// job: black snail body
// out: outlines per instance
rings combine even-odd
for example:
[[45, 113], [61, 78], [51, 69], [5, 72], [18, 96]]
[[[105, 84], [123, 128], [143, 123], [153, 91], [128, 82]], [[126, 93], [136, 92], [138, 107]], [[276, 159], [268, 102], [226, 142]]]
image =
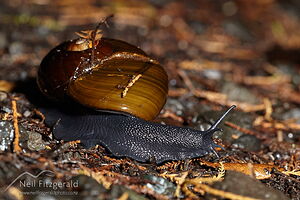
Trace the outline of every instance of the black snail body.
[[[235, 106], [232, 106], [207, 131], [201, 131], [188, 128], [165, 125], [148, 121], [156, 117], [166, 100], [167, 92], [167, 74], [158, 63], [150, 58], [140, 49], [124, 42], [116, 40], [94, 37], [93, 39], [87, 38], [81, 38], [77, 40], [63, 43], [49, 52], [42, 62], [38, 74], [38, 84], [42, 93], [54, 100], [62, 100], [65, 104], [61, 108], [43, 110], [46, 117], [46, 123], [53, 126], [53, 133], [56, 138], [67, 141], [80, 140], [82, 144], [88, 147], [98, 144], [102, 145], [114, 155], [120, 157], [126, 156], [142, 162], [152, 160], [158, 163], [170, 160], [178, 160], [203, 156], [211, 152], [215, 152], [214, 148], [218, 146], [212, 141], [212, 134], [218, 130], [217, 126], [222, 120]], [[105, 81], [103, 89], [100, 83]], [[105, 109], [109, 112], [101, 112]], [[121, 107], [119, 111], [117, 105]], [[71, 99], [71, 103], [67, 102]]]

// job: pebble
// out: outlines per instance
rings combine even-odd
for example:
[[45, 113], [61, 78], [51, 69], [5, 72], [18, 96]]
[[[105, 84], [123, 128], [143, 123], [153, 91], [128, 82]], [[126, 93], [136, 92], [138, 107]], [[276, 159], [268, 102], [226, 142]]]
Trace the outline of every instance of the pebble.
[[7, 99], [8, 97], [7, 93], [2, 91], [0, 91], [0, 101], [3, 101]]
[[2, 121], [1, 119], [0, 124], [0, 151], [5, 151], [9, 149], [12, 142], [14, 138], [14, 131], [13, 124], [9, 121]]
[[295, 109], [290, 109], [290, 110], [282, 114], [281, 115], [282, 120], [287, 120], [292, 118], [296, 120], [296, 123], [300, 124], [300, 108], [293, 108]]
[[32, 113], [28, 110], [26, 110], [23, 114], [24, 117], [29, 117], [31, 114]]
[[[228, 170], [230, 171], [226, 171], [225, 179], [221, 182], [216, 182], [212, 187], [226, 192], [230, 192], [236, 194], [257, 199], [272, 200], [287, 200], [288, 198], [281, 192], [277, 190], [271, 188], [267, 186], [259, 181], [241, 173], [232, 171]], [[204, 198], [211, 200], [216, 198], [211, 195], [207, 194]]]
[[255, 95], [249, 90], [245, 87], [229, 82], [225, 82], [222, 88], [221, 92], [227, 95], [228, 99], [231, 100], [235, 101], [246, 102], [251, 104], [255, 104], [259, 103], [257, 96]]
[[157, 193], [161, 194], [166, 195], [171, 198], [173, 195], [176, 189], [175, 185], [166, 179], [164, 179], [164, 178], [151, 175], [148, 175], [144, 177], [152, 182], [151, 183], [147, 183], [146, 186]]
[[9, 53], [12, 55], [22, 54], [24, 51], [24, 47], [22, 43], [20, 42], [13, 42], [9, 47]]
[[179, 100], [175, 99], [168, 98], [166, 104], [164, 108], [167, 109], [171, 110], [174, 113], [179, 116], [182, 116], [185, 109], [184, 107]]
[[30, 150], [34, 151], [38, 151], [42, 150], [46, 148], [45, 145], [44, 141], [42, 139], [42, 135], [36, 132], [29, 131], [27, 132], [28, 136], [27, 146]]
[[235, 140], [232, 145], [233, 147], [238, 148], [244, 149], [248, 151], [257, 151], [261, 149], [261, 141], [254, 136], [252, 135], [242, 135], [242, 136]]
[[214, 70], [210, 69], [208, 70], [204, 70], [203, 73], [206, 78], [213, 80], [220, 80], [222, 76], [221, 72], [217, 70]]

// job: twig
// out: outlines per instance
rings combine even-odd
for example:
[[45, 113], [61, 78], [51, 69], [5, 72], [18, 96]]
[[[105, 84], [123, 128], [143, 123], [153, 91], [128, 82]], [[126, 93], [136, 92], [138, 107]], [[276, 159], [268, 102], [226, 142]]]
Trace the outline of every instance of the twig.
[[19, 142], [20, 134], [18, 124], [18, 119], [17, 104], [15, 99], [14, 98], [11, 102], [12, 106], [13, 116], [13, 123], [15, 135], [13, 143], [13, 152], [18, 153], [20, 153], [22, 150], [20, 146], [19, 147]]
[[192, 82], [189, 77], [184, 70], [178, 70], [178, 74], [180, 75], [183, 80], [185, 84], [188, 88], [190, 91], [190, 92], [194, 93], [195, 89], [195, 88]]
[[265, 116], [264, 116], [267, 121], [271, 121], [272, 120], [272, 116], [271, 116], [273, 111], [272, 107], [272, 103], [271, 103], [270, 99], [266, 98], [264, 98], [265, 112]]
[[135, 84], [135, 82], [139, 80], [142, 75], [143, 74], [139, 74], [137, 75], [133, 75], [131, 79], [129, 81], [127, 85], [124, 89], [122, 93], [121, 92], [121, 97], [124, 98], [127, 94], [128, 90]]
[[166, 118], [170, 118], [179, 122], [183, 123], [184, 121], [184, 119], [183, 118], [176, 115], [176, 114], [169, 110], [167, 110], [159, 117]]
[[178, 177], [178, 178], [176, 182], [177, 182], [177, 185], [176, 190], [174, 196], [175, 194], [175, 197], [179, 198], [180, 196], [180, 190], [182, 185], [186, 180], [186, 178], [188, 174], [188, 172], [183, 172], [182, 176], [180, 177]]
[[91, 63], [89, 64], [94, 65], [94, 59], [95, 55], [94, 57], [95, 52], [94, 54], [95, 46], [95, 41], [97, 32], [102, 24], [105, 24], [108, 28], [107, 20], [112, 17], [114, 16], [112, 15], [110, 15], [106, 17], [100, 21], [92, 33], [91, 37], [92, 36], [91, 40], [92, 38], [92, 52], [90, 61]]

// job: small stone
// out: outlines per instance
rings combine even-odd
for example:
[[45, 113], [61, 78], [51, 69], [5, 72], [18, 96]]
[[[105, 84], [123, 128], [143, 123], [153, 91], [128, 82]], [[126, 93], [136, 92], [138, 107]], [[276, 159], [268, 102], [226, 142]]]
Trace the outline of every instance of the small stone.
[[300, 123], [300, 108], [296, 108], [292, 109], [282, 114], [282, 118], [281, 116], [282, 120], [284, 120], [295, 119], [296, 121], [296, 123]]
[[[228, 170], [226, 173], [224, 181], [213, 184], [213, 188], [219, 189], [223, 191], [230, 192], [235, 194], [253, 198], [257, 199], [274, 200], [287, 200], [288, 198], [281, 192], [273, 189], [267, 186], [255, 179], [251, 178], [251, 177], [238, 172]], [[211, 195], [207, 194], [205, 199], [216, 199]]]
[[227, 95], [229, 100], [245, 102], [252, 104], [256, 104], [259, 103], [258, 100], [257, 96], [255, 95], [249, 90], [245, 87], [240, 86], [236, 84], [227, 82], [229, 83], [225, 83], [222, 88], [222, 93], [226, 94]]
[[13, 55], [18, 54], [22, 54], [24, 51], [24, 47], [22, 43], [18, 42], [13, 42], [9, 47], [9, 53]]
[[185, 109], [184, 107], [179, 100], [169, 98], [166, 103], [165, 108], [165, 109], [169, 109], [170, 110], [174, 113], [179, 116], [182, 116], [183, 114], [184, 109]]
[[6, 92], [0, 91], [0, 101], [4, 101], [4, 100], [8, 98], [6, 97], [8, 97]]
[[175, 192], [176, 188], [173, 183], [172, 183], [166, 179], [164, 179], [164, 178], [151, 175], [147, 175], [145, 178], [151, 181], [151, 183], [147, 183], [146, 186], [157, 193], [169, 196], [170, 198]]
[[203, 72], [204, 76], [208, 78], [208, 79], [219, 80], [221, 79], [222, 75], [220, 71], [216, 70], [208, 69], [209, 70], [204, 70]]
[[244, 135], [238, 138], [238, 139], [234, 141], [232, 145], [235, 147], [236, 147], [247, 150], [248, 151], [256, 151], [260, 150], [261, 146], [261, 144], [260, 140], [255, 137], [256, 136], [250, 135]]
[[23, 114], [24, 117], [29, 117], [31, 114], [32, 113], [28, 110], [26, 110]]
[[45, 144], [43, 140], [42, 139], [42, 135], [36, 132], [32, 132], [28, 131], [27, 134], [28, 132], [28, 137], [27, 146], [30, 150], [35, 151], [39, 151], [45, 149]]
[[8, 121], [2, 121], [1, 119], [0, 124], [0, 151], [4, 151], [9, 149], [14, 137], [14, 130], [12, 122]]

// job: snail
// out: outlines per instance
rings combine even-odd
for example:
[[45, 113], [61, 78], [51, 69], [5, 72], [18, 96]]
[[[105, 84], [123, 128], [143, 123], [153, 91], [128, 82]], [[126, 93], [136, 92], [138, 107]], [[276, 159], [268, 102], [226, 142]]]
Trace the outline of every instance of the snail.
[[168, 90], [168, 79], [167, 74], [161, 65], [139, 48], [120, 40], [111, 39], [102, 37], [101, 31], [96, 29], [92, 31], [85, 31], [80, 33], [80, 38], [64, 42], [50, 51], [41, 62], [38, 72], [37, 83], [42, 93], [49, 98], [57, 102], [63, 102], [61, 107], [42, 110], [46, 118], [46, 123], [53, 126], [53, 133], [56, 138], [67, 141], [80, 140], [84, 146], [90, 147], [99, 143], [115, 156], [120, 157], [128, 157], [143, 162], [152, 161], [159, 163], [170, 160], [179, 160], [203, 156], [211, 152], [216, 153], [214, 147], [221, 147], [212, 141], [212, 134], [220, 129], [216, 127], [235, 106], [231, 106], [207, 131], [200, 131], [189, 128], [172, 126], [151, 122], [160, 112], [166, 101]]

